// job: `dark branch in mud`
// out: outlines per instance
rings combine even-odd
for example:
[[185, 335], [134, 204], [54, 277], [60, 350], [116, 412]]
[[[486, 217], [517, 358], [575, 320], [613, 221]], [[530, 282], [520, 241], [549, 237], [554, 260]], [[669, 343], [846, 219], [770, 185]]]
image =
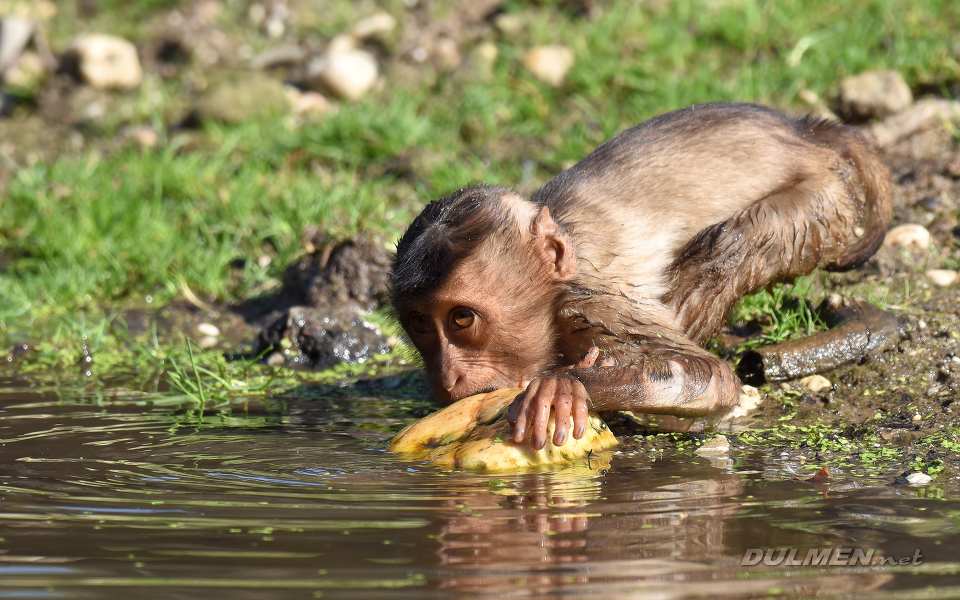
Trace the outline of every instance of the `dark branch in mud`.
[[789, 380], [829, 370], [850, 363], [858, 362], [870, 354], [878, 353], [893, 346], [901, 338], [905, 325], [901, 319], [870, 304], [830, 294], [819, 307], [820, 318], [832, 329], [815, 335], [753, 350], [745, 354], [738, 367], [738, 374], [744, 382], [752, 385]]

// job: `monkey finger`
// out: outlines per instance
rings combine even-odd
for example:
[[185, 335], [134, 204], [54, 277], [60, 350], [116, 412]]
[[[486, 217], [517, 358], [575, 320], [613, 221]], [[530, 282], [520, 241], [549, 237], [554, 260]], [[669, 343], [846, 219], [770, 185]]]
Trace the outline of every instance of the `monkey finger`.
[[577, 362], [574, 368], [588, 368], [593, 367], [600, 353], [598, 346], [592, 346], [581, 360]]
[[611, 356], [607, 356], [602, 360], [601, 360], [598, 366], [605, 367], [616, 366], [617, 364], [616, 359]]
[[530, 404], [533, 414], [533, 423], [529, 434], [532, 446], [539, 451], [546, 445], [546, 434], [551, 410], [557, 387], [557, 379], [552, 377], [538, 379], [540, 385], [537, 390], [535, 398]]
[[573, 438], [580, 439], [584, 436], [588, 421], [588, 396], [581, 383], [574, 394], [573, 399], [572, 413], [573, 417]]
[[570, 389], [569, 382], [562, 382], [558, 389], [553, 403], [555, 408], [554, 417], [555, 429], [552, 443], [556, 446], [561, 446], [567, 441], [567, 433], [570, 426], [570, 420], [573, 397]]
[[522, 443], [528, 436], [533, 419], [531, 405], [537, 395], [538, 389], [540, 386], [540, 379], [535, 379], [529, 383], [526, 391], [518, 396], [511, 405], [508, 411], [508, 420], [514, 424], [514, 434], [513, 438], [516, 443]]
[[519, 383], [519, 387], [524, 389], [528, 387], [531, 381], [530, 379], [525, 376], [522, 376]]

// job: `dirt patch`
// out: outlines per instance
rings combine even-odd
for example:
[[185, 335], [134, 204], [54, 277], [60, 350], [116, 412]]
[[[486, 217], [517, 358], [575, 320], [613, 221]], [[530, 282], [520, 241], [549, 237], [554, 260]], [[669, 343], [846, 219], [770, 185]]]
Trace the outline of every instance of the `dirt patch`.
[[[364, 236], [338, 242], [317, 233], [307, 246], [315, 249], [289, 265], [284, 271], [281, 291], [275, 296], [257, 300], [256, 305], [249, 305], [248, 319], [261, 329], [254, 345], [254, 354], [263, 355], [268, 363], [319, 369], [327, 368], [341, 362], [362, 362], [375, 355], [389, 352], [392, 344], [379, 327], [366, 319], [377, 307], [385, 290], [389, 256], [384, 246]], [[257, 306], [267, 311], [257, 314]]]

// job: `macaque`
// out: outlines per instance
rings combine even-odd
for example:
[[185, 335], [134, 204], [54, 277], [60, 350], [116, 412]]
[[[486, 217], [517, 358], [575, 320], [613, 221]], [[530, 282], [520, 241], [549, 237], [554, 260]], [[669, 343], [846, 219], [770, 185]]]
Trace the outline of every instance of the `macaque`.
[[737, 404], [742, 386], [728, 363], [701, 347], [721, 326], [740, 297], [820, 268], [843, 271], [864, 263], [881, 246], [891, 210], [888, 173], [869, 143], [855, 129], [815, 117], [792, 119], [762, 105], [716, 103], [689, 107], [653, 118], [617, 135], [528, 198], [509, 188], [481, 185], [467, 187], [427, 205], [399, 241], [390, 272], [390, 298], [397, 318], [424, 361], [432, 392], [444, 403], [495, 389], [528, 385], [509, 408], [515, 442], [543, 448], [551, 412], [556, 420], [553, 444], [563, 445], [571, 428], [574, 439], [583, 436], [588, 411], [621, 410], [686, 417], [718, 417]]

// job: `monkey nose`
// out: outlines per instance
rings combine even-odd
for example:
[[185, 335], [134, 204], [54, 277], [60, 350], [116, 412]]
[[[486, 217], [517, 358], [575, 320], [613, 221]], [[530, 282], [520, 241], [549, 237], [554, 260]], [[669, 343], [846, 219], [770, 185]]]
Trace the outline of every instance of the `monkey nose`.
[[448, 402], [452, 401], [454, 397], [454, 393], [461, 379], [460, 375], [456, 370], [449, 368], [440, 369], [439, 375], [434, 380], [434, 392], [441, 401]]

